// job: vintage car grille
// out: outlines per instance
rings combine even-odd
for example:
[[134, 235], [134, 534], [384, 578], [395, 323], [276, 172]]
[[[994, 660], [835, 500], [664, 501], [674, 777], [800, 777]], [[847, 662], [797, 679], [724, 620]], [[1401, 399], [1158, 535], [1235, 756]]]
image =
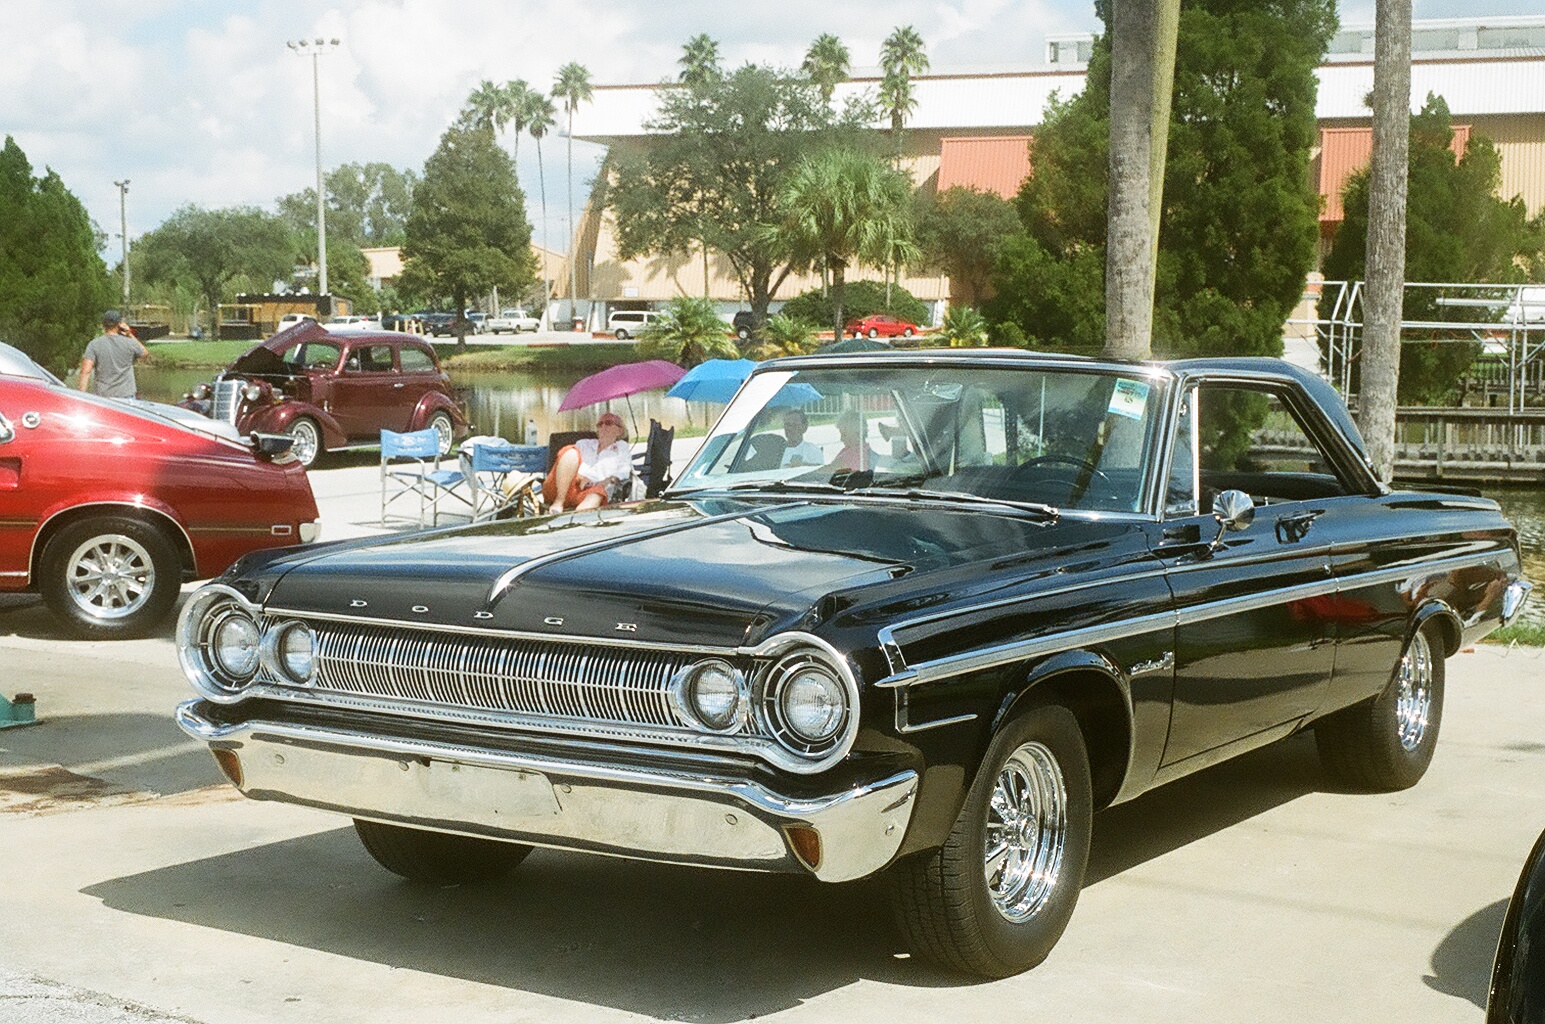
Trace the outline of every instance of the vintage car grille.
[[212, 418], [236, 425], [241, 402], [241, 391], [244, 385], [243, 380], [223, 379], [214, 381], [212, 413]]
[[645, 650], [568, 641], [525, 640], [455, 635], [419, 630], [314, 623], [317, 664], [311, 690], [418, 702], [471, 711], [505, 713], [529, 718], [669, 731], [683, 729], [669, 689], [673, 675], [699, 657], [689, 653]]

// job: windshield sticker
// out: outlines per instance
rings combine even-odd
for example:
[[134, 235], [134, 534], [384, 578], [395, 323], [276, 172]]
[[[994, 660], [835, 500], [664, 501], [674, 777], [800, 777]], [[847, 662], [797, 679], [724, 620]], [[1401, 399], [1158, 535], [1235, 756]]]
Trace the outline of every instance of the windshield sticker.
[[1138, 381], [1123, 379], [1117, 379], [1109, 402], [1108, 413], [1125, 417], [1134, 420], [1142, 420], [1149, 393], [1149, 385]]

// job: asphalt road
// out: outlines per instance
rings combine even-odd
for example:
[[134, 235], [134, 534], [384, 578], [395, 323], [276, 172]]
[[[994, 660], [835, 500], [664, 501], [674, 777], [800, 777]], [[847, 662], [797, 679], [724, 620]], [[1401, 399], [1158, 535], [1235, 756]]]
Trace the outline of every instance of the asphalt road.
[[1068, 933], [1041, 968], [1009, 980], [981, 984], [911, 962], [895, 940], [876, 884], [826, 886], [800, 879], [658, 866], [539, 850], [508, 881], [485, 887], [416, 888], [377, 868], [343, 819], [310, 810], [247, 801], [222, 784], [210, 758], [171, 724], [170, 709], [187, 695], [168, 636], [108, 644], [64, 640], [43, 608], [16, 599], [0, 604], [0, 693], [35, 692], [42, 724], [0, 732], [0, 1022], [413, 1022], [823, 1021], [859, 1024], [944, 1020], [1480, 1022], [1496, 935], [1521, 863], [1545, 821], [1545, 660], [1540, 651], [1487, 647], [1452, 658], [1440, 750], [1425, 781], [1406, 793], [1369, 796], [1338, 791], [1323, 778], [1310, 737], [1296, 737], [1100, 814], [1087, 884]]

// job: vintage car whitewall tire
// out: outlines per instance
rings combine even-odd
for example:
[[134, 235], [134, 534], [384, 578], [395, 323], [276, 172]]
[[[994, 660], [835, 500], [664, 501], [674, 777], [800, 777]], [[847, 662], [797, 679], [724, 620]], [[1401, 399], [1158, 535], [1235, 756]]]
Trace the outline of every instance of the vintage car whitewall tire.
[[439, 455], [444, 456], [450, 453], [454, 440], [454, 425], [449, 415], [441, 410], [430, 416], [427, 426], [435, 431], [439, 440]]
[[101, 639], [127, 638], [143, 635], [170, 612], [181, 589], [181, 564], [176, 548], [163, 531], [130, 516], [100, 515], [68, 524], [49, 540], [40, 560], [40, 590], [47, 605], [78, 635]]
[[294, 439], [291, 451], [304, 467], [309, 468], [313, 465], [324, 450], [320, 428], [315, 421], [302, 415], [291, 422], [285, 432]]
[[1326, 771], [1339, 781], [1358, 788], [1376, 791], [1396, 791], [1414, 786], [1426, 772], [1435, 751], [1442, 715], [1445, 676], [1444, 641], [1437, 625], [1431, 621], [1414, 632], [1395, 667], [1388, 685], [1377, 697], [1335, 713], [1314, 724], [1317, 748]]
[[1034, 967], [1048, 955], [1072, 915], [1083, 881], [1091, 837], [1093, 814], [1091, 776], [1084, 740], [1076, 718], [1061, 706], [1047, 705], [1032, 708], [1005, 725], [992, 742], [944, 847], [900, 861], [888, 874], [896, 920], [913, 953], [945, 967], [986, 977], [1006, 977]]
[[382, 867], [412, 881], [438, 883], [489, 881], [502, 877], [521, 863], [532, 849], [527, 845], [406, 827], [354, 818], [355, 830], [366, 850]]

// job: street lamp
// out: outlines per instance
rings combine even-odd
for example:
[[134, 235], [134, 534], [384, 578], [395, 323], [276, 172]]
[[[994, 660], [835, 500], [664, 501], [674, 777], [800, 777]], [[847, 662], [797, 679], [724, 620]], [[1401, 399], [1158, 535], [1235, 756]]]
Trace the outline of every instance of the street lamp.
[[126, 215], [126, 195], [130, 181], [126, 180], [113, 182], [120, 192], [121, 241], [122, 245], [122, 304], [125, 317], [129, 316], [130, 292], [130, 272], [128, 260], [128, 245]]
[[[313, 62], [314, 112], [316, 163], [317, 228], [318, 240], [318, 298], [328, 295], [324, 188], [321, 149], [319, 89], [319, 58], [322, 53], [332, 51], [341, 44], [338, 38], [327, 39], [317, 38], [313, 40], [297, 40], [287, 41], [286, 46], [298, 54], [311, 54]], [[322, 312], [319, 304], [318, 311]]]

